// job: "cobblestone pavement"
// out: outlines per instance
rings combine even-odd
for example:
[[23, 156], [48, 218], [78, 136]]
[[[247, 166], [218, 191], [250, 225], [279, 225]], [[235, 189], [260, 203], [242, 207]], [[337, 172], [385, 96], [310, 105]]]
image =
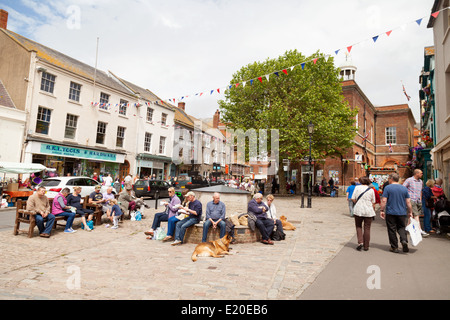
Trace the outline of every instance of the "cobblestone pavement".
[[274, 201], [280, 216], [284, 214], [298, 229], [294, 231], [286, 231], [286, 240], [277, 242], [272, 246], [257, 243], [232, 245], [233, 254], [222, 258], [201, 258], [193, 263], [190, 258], [196, 244], [185, 244], [175, 247], [161, 241], [147, 240], [143, 232], [151, 226], [154, 213], [161, 210], [146, 209], [144, 221], [125, 220], [117, 230], [106, 228], [104, 224], [89, 232], [80, 229], [79, 219], [75, 220], [74, 227], [78, 232], [71, 234], [63, 234], [63, 227], [58, 227], [50, 239], [38, 237], [29, 238], [24, 234], [14, 236], [10, 230], [0, 232], [0, 299], [122, 299], [129, 300], [142, 299], [243, 300], [297, 299], [342, 248], [355, 234], [353, 219], [349, 218], [346, 198], [313, 198], [312, 208], [300, 208], [300, 198], [279, 198]]

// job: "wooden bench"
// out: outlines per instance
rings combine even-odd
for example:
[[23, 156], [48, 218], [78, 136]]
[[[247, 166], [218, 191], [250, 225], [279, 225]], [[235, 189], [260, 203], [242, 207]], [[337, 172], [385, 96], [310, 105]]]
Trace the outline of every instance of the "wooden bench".
[[[13, 234], [17, 235], [22, 232], [23, 233], [27, 233], [29, 238], [33, 237], [34, 229], [36, 225], [35, 213], [30, 211], [26, 211], [26, 201], [19, 199], [16, 204], [16, 213], [15, 224]], [[93, 204], [88, 204], [89, 196], [85, 196], [83, 203], [83, 209], [90, 209], [94, 210], [94, 224], [97, 225], [101, 224], [101, 218], [103, 214], [101, 206]], [[67, 218], [63, 216], [56, 215], [54, 224], [52, 229], [54, 229], [58, 226], [65, 226], [65, 224], [58, 224], [57, 222], [61, 220], [66, 220]], [[20, 229], [20, 223], [25, 223], [29, 225], [28, 229]], [[50, 207], [52, 207], [53, 198], [48, 199]], [[76, 218], [82, 215], [76, 214]]]

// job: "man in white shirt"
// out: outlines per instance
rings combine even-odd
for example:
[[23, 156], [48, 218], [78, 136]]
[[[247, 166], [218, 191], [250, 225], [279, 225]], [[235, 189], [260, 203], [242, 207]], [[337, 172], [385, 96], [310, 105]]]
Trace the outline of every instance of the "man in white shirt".
[[104, 178], [103, 176], [103, 181], [105, 186], [110, 187], [112, 186], [113, 180], [110, 174], [107, 174]]

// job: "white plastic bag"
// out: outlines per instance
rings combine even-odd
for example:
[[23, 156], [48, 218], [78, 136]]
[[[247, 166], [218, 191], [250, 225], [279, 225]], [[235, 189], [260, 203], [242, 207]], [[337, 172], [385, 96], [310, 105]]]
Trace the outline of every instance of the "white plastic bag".
[[411, 240], [411, 242], [413, 246], [417, 246], [422, 240], [421, 229], [419, 224], [415, 219], [411, 218], [410, 217], [409, 223], [406, 227], [405, 230], [409, 232]]
[[166, 232], [164, 228], [159, 227], [154, 231], [153, 240], [163, 240], [166, 236]]
[[166, 228], [160, 228], [160, 229], [157, 235], [156, 240], [163, 240], [166, 236], [167, 235], [165, 229]]

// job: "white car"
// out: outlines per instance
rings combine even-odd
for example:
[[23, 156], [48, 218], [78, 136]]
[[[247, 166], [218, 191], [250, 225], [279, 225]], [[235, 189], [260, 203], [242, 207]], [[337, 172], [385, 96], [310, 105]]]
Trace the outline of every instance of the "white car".
[[[65, 176], [63, 177], [58, 177], [46, 178], [37, 186], [35, 190], [37, 190], [37, 187], [41, 186], [45, 187], [47, 191], [45, 195], [49, 198], [53, 198], [65, 187], [69, 188], [71, 193], [73, 192], [73, 186], [79, 186], [82, 188], [81, 192], [81, 196], [84, 197], [90, 194], [95, 191], [95, 185], [101, 185], [101, 193], [105, 193], [108, 187], [102, 185], [94, 179], [88, 177], [78, 176]], [[113, 188], [113, 193], [116, 193]]]

